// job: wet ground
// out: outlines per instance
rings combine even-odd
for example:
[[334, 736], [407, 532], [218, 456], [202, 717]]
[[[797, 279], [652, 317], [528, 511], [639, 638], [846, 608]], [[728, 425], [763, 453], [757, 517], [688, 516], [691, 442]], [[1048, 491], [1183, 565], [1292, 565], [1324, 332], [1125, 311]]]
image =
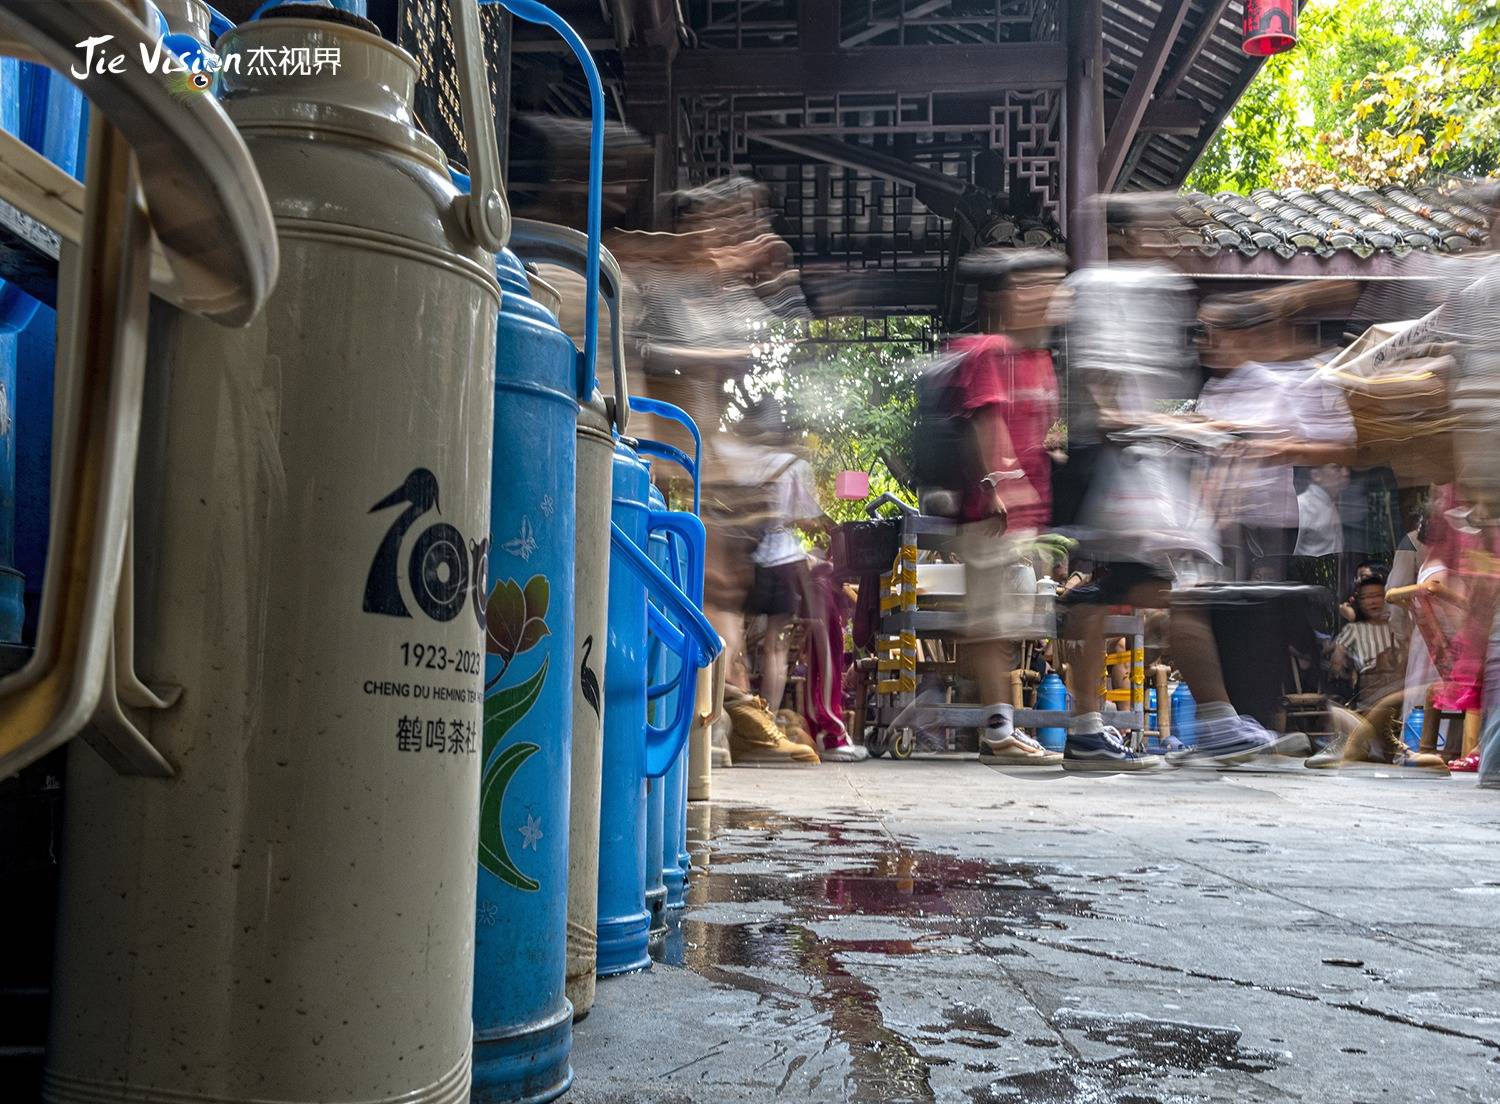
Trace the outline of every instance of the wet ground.
[[600, 983], [597, 1008], [576, 1029], [574, 1100], [587, 1104], [787, 1101], [1160, 1104], [1194, 1101], [1434, 1102], [1500, 1101], [1500, 792], [1475, 790], [1471, 778], [1438, 779], [1391, 769], [1332, 776], [1300, 769], [1235, 775], [1069, 776], [1057, 771], [1001, 771], [968, 759], [937, 758], [799, 769], [737, 769], [716, 774], [714, 803], [690, 807], [697, 874], [653, 970]]

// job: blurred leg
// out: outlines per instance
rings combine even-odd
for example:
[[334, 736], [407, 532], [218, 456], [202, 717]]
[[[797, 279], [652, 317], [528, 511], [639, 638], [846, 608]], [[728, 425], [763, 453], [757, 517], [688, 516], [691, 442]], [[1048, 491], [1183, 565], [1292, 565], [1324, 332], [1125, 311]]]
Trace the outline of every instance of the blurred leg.
[[725, 680], [727, 685], [748, 693], [750, 688], [748, 667], [744, 654], [744, 615], [736, 610], [710, 608], [705, 611], [710, 622], [725, 642]]
[[960, 673], [978, 683], [979, 704], [990, 705], [1009, 702], [1011, 698], [1011, 672], [1015, 663], [1015, 649], [1011, 642], [1003, 640], [964, 642], [960, 650]]
[[761, 684], [762, 696], [773, 713], [781, 708], [788, 675], [787, 667], [789, 648], [786, 632], [791, 622], [791, 616], [784, 614], [768, 615], [762, 647], [762, 669]]
[[1100, 687], [1104, 672], [1104, 642], [1102, 638], [1102, 628], [1106, 610], [1102, 605], [1088, 604], [1070, 607], [1064, 622], [1063, 634], [1073, 674], [1074, 698], [1071, 708], [1074, 713], [1097, 713], [1101, 708]]
[[1190, 608], [1177, 607], [1172, 612], [1170, 631], [1171, 653], [1186, 681], [1195, 701], [1200, 708], [1206, 704], [1229, 703], [1216, 643], [1206, 611]]

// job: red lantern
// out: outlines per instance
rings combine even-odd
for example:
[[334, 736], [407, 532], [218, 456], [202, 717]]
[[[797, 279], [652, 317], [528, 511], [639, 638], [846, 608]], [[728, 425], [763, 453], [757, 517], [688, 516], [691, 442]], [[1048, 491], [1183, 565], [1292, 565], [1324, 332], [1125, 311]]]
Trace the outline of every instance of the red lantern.
[[1243, 51], [1248, 55], [1265, 57], [1293, 49], [1297, 41], [1297, 6], [1295, 0], [1245, 0], [1243, 27]]

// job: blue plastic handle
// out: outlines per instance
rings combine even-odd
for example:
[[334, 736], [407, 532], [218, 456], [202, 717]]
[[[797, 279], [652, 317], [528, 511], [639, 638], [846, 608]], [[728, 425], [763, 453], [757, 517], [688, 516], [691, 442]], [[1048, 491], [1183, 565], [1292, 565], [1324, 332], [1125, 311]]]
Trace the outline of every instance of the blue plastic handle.
[[202, 44], [189, 35], [181, 33], [168, 33], [163, 35], [161, 40], [164, 47], [179, 57], [183, 63], [191, 69], [196, 63], [200, 69], [206, 67], [205, 58], [206, 52]]
[[235, 28], [235, 23], [212, 6], [208, 6], [210, 17], [210, 36], [216, 42], [222, 35]]
[[657, 416], [684, 426], [689, 432], [694, 442], [694, 456], [690, 459], [680, 449], [662, 442], [646, 439], [639, 439], [636, 446], [637, 452], [662, 458], [677, 464], [685, 469], [691, 477], [693, 486], [693, 514], [701, 513], [701, 465], [702, 443], [701, 433], [693, 418], [680, 408], [672, 404], [656, 399], [631, 397], [631, 411], [640, 411]]
[[0, 335], [11, 335], [19, 333], [27, 327], [35, 316], [40, 305], [38, 301], [12, 283], [0, 281]]
[[[720, 638], [701, 610], [701, 595], [695, 599], [676, 586], [616, 522], [611, 524], [611, 547], [645, 584], [654, 602], [647, 603], [649, 632], [682, 661], [683, 670], [694, 672], [712, 662], [721, 650]], [[670, 768], [687, 737], [693, 714], [691, 695], [680, 695], [674, 717], [664, 726], [646, 725], [645, 770], [646, 777], [662, 777]], [[694, 516], [682, 513], [652, 511], [652, 524], [661, 529], [691, 534], [695, 525], [698, 542], [704, 540], [701, 522]], [[696, 563], [701, 567], [701, 553]], [[692, 567], [690, 550], [690, 579]]]
[[[647, 726], [647, 777], [661, 777], [667, 773], [685, 745], [691, 727], [695, 695], [691, 692], [695, 685], [698, 670], [710, 663], [718, 651], [716, 632], [713, 651], [696, 662], [691, 659], [681, 632], [653, 605], [647, 625], [650, 633], [662, 641], [669, 655], [679, 659], [675, 676], [665, 680], [669, 687], [680, 689], [672, 721], [666, 726]], [[678, 574], [678, 557], [673, 547], [674, 541], [684, 549], [686, 564], [683, 569], [680, 590], [700, 613], [703, 605], [706, 534], [701, 521], [695, 514], [653, 508], [648, 515], [648, 533], [663, 533], [667, 537], [668, 565], [674, 575]]]
[[579, 62], [589, 87], [591, 110], [587, 228], [585, 339], [577, 384], [577, 398], [586, 401], [593, 393], [597, 381], [596, 368], [599, 318], [598, 299], [600, 256], [602, 241], [602, 199], [605, 105], [602, 81], [596, 64], [583, 40], [572, 27], [555, 12], [534, 0], [480, 0], [480, 4], [497, 2], [519, 19], [548, 27], [557, 33], [570, 48]]
[[[674, 531], [663, 534], [667, 549], [667, 573], [672, 582], [681, 589], [691, 593], [690, 589], [684, 587], [684, 579], [686, 568], [682, 557], [678, 553], [678, 547], [681, 541]], [[681, 687], [684, 681], [683, 676], [687, 669], [686, 665], [679, 664], [677, 671], [660, 682], [651, 686], [648, 691], [648, 700], [655, 700]]]

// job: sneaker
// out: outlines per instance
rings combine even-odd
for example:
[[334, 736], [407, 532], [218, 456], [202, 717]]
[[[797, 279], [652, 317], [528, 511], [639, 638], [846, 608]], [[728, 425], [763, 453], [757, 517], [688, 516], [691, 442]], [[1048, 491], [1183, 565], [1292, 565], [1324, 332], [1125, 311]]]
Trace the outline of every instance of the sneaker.
[[846, 740], [835, 743], [831, 739], [825, 738], [822, 743], [821, 758], [823, 762], [840, 762], [844, 763], [866, 761], [870, 755], [866, 748]]
[[1242, 764], [1251, 760], [1276, 753], [1287, 738], [1268, 731], [1249, 717], [1239, 716], [1223, 720], [1206, 720], [1200, 715], [1197, 721], [1197, 747], [1168, 755], [1169, 762], [1176, 766], [1214, 769]]
[[1017, 729], [1013, 731], [1013, 737], [1025, 747], [1034, 754], [1041, 754], [1060, 758], [1062, 753], [1045, 748], [1034, 737], [1022, 730]]
[[1127, 747], [1115, 729], [1108, 728], [1096, 733], [1069, 733], [1064, 748], [1062, 765], [1065, 770], [1078, 771], [1133, 771], [1155, 769], [1163, 764], [1160, 756], [1138, 754]]
[[778, 726], [775, 718], [762, 699], [745, 694], [726, 696], [724, 711], [731, 718], [730, 747], [733, 759], [738, 763], [803, 763], [814, 764], [820, 761], [817, 752], [812, 748], [789, 739]]
[[1062, 762], [1063, 757], [1061, 753], [1049, 751], [1023, 732], [1013, 730], [1009, 735], [997, 737], [986, 735], [981, 736], [979, 743], [981, 757], [1010, 765], [1053, 766]]

